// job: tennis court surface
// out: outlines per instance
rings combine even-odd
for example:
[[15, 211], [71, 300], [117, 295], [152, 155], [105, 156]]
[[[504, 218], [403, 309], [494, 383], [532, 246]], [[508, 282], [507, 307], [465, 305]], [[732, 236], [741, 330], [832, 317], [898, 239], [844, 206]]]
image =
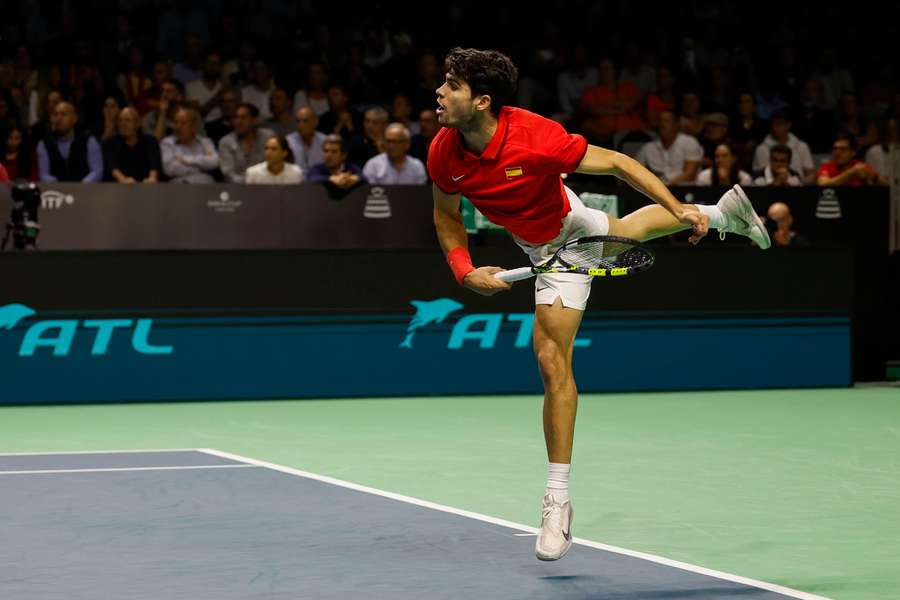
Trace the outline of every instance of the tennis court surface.
[[542, 564], [533, 557], [533, 528], [228, 453], [205, 449], [0, 455], [0, 540], [0, 590], [6, 599], [206, 599], [389, 598], [394, 599], [451, 598], [660, 599], [664, 598], [741, 599], [823, 598], [819, 596], [579, 539], [564, 561]]

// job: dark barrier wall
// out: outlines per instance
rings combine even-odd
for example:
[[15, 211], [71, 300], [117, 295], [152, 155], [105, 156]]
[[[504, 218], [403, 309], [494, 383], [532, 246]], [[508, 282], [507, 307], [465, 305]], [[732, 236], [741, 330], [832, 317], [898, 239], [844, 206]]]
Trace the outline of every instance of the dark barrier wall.
[[[405, 271], [396, 269], [397, 253], [391, 250], [266, 252], [48, 253], [0, 255], [4, 305], [0, 310], [0, 397], [4, 403], [357, 396], [428, 394], [540, 392], [540, 385], [530, 347], [532, 288], [529, 282], [517, 284], [511, 293], [488, 299], [457, 288], [436, 249], [404, 252]], [[576, 369], [582, 391], [817, 386], [840, 386], [850, 384], [850, 256], [840, 248], [813, 250], [797, 255], [724, 246], [720, 252], [660, 248], [658, 266], [644, 276], [596, 283], [576, 349]], [[478, 248], [484, 263], [520, 265], [522, 255], [509, 245]]]
[[[134, 249], [130, 252], [78, 252], [0, 253], [0, 403], [526, 392], [541, 390], [529, 344], [532, 306], [531, 284], [520, 282], [512, 293], [488, 299], [456, 288], [433, 239], [430, 192], [421, 188], [363, 188], [336, 200], [319, 187], [59, 185], [45, 191], [41, 248]], [[832, 218], [834, 194], [806, 188], [789, 191], [751, 189], [760, 213], [775, 198], [793, 205], [799, 229], [814, 241], [810, 249], [758, 251], [731, 235], [725, 244], [710, 236], [699, 249], [664, 240], [655, 242], [659, 265], [644, 276], [596, 283], [576, 352], [576, 370], [583, 391], [848, 385], [865, 368], [884, 370], [874, 359], [886, 324], [879, 314], [878, 262], [886, 257], [886, 196], [839, 190], [840, 219], [815, 217], [824, 197]], [[477, 263], [520, 267], [524, 258], [504, 235], [484, 233], [471, 239]], [[572, 182], [577, 190], [618, 195], [621, 213], [647, 202], [627, 188]], [[676, 189], [696, 201], [716, 201], [716, 190]], [[851, 373], [851, 319], [854, 326], [854, 369]], [[316, 244], [334, 250], [298, 250]]]

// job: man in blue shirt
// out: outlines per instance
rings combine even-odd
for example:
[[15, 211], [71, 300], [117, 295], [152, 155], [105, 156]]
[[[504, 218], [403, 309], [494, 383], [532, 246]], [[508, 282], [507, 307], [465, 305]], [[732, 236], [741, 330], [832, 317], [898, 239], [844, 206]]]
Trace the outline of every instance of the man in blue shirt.
[[78, 119], [77, 112], [71, 103], [63, 101], [56, 105], [53, 115], [53, 131], [39, 142], [37, 149], [40, 182], [100, 182], [103, 176], [103, 161], [101, 147], [95, 138], [88, 133], [74, 130]]
[[347, 161], [347, 152], [344, 147], [344, 139], [338, 134], [327, 135], [323, 143], [323, 152], [324, 162], [314, 165], [310, 170], [306, 181], [322, 183], [343, 190], [348, 190], [361, 183], [366, 183], [360, 167]]

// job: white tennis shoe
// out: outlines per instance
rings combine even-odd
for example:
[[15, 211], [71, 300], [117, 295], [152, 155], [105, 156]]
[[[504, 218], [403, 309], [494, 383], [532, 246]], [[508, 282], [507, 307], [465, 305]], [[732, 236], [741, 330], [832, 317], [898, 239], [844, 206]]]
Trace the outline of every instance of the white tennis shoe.
[[725, 225], [719, 228], [720, 238], [724, 240], [726, 233], [733, 233], [748, 237], [762, 249], [768, 249], [771, 245], [770, 237], [762, 221], [756, 213], [749, 199], [743, 189], [739, 185], [735, 185], [717, 201], [717, 206], [725, 218]]
[[543, 498], [542, 517], [542, 525], [536, 541], [535, 550], [536, 557], [543, 561], [553, 561], [562, 558], [572, 545], [571, 524], [575, 515], [569, 500], [561, 502], [548, 492]]

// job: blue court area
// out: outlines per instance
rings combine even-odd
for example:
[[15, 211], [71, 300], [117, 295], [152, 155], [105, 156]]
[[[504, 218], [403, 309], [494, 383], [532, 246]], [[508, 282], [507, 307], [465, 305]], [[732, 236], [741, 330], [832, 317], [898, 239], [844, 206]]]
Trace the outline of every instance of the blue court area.
[[165, 599], [201, 600], [390, 598], [395, 600], [444, 598], [553, 599], [743, 599], [766, 600], [821, 597], [696, 567], [578, 540], [564, 561], [541, 564], [533, 555], [535, 529], [213, 450], [167, 451], [0, 455], [0, 597], [10, 600]]

